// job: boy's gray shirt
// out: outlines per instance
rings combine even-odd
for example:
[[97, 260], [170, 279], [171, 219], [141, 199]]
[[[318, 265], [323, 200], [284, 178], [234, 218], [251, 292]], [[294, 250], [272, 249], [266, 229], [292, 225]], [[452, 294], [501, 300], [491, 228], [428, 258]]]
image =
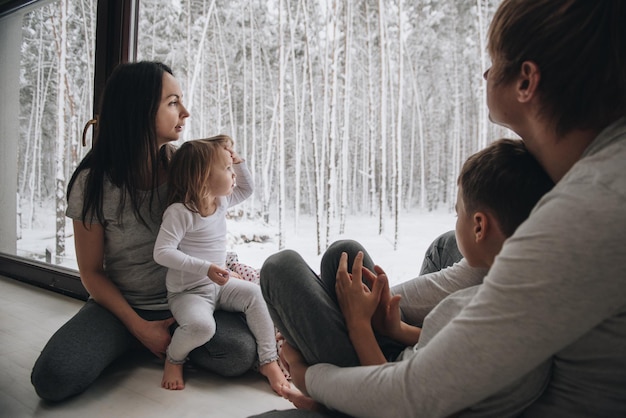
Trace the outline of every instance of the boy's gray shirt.
[[559, 183], [536, 206], [528, 219], [504, 245], [501, 253], [466, 307], [426, 345], [407, 360], [380, 366], [341, 368], [326, 364], [312, 365], [306, 373], [307, 390], [317, 400], [332, 408], [360, 417], [400, 416], [438, 417], [448, 416], [476, 404], [520, 378], [547, 360], [552, 359], [552, 376], [545, 393], [524, 412], [529, 417], [551, 417], [626, 416], [626, 206], [626, 119], [621, 119], [603, 131]]

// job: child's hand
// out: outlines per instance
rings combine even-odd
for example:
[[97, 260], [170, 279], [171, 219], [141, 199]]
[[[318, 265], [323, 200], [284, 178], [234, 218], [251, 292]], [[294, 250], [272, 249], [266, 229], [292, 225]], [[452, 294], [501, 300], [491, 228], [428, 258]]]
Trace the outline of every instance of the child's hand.
[[243, 277], [235, 271], [229, 270], [229, 276], [235, 278], [243, 280]]
[[239, 164], [244, 161], [243, 160], [231, 146], [227, 146], [226, 149], [230, 154], [233, 161], [233, 164]]
[[374, 266], [375, 273], [363, 267], [363, 273], [367, 280], [371, 282], [375, 281], [381, 286], [381, 291], [379, 303], [375, 312], [372, 318], [372, 325], [377, 332], [392, 338], [396, 337], [400, 332], [401, 322], [401, 318], [399, 305], [400, 301], [400, 296], [396, 295], [391, 297], [387, 276], [380, 266]]
[[223, 269], [215, 264], [211, 264], [209, 268], [208, 275], [209, 279], [215, 283], [221, 286], [227, 283], [228, 279], [229, 281], [230, 274], [229, 270]]
[[419, 341], [419, 337], [421, 333], [421, 328], [407, 324], [401, 320], [400, 301], [401, 297], [398, 295], [391, 296], [387, 277], [381, 266], [374, 266], [375, 273], [364, 267], [363, 272], [364, 277], [371, 282], [374, 280], [382, 287], [378, 306], [372, 318], [371, 324], [375, 331], [381, 334], [391, 338], [408, 346], [414, 345]]

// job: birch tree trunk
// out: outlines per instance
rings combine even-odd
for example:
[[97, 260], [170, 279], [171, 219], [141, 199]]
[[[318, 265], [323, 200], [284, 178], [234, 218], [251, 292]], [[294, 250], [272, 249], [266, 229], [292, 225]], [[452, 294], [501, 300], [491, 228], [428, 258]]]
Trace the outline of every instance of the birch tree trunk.
[[309, 29], [310, 25], [308, 16], [306, 0], [302, 0], [303, 4], [305, 40], [305, 50], [308, 79], [310, 113], [311, 117], [310, 121], [313, 155], [313, 166], [314, 182], [316, 231], [317, 251], [317, 255], [322, 254], [322, 217], [323, 189], [322, 166], [320, 155], [316, 126], [316, 105], [314, 84], [313, 76], [314, 70], [312, 65]]
[[[251, 120], [250, 124], [251, 132], [251, 136], [250, 155], [248, 156], [250, 163], [250, 170], [254, 184], [256, 184], [256, 157], [257, 153], [256, 140], [257, 136], [256, 125], [257, 116], [256, 101], [257, 96], [256, 75], [256, 55], [255, 32], [255, 15], [252, 7], [249, 7], [250, 13], [249, 17], [250, 21], [250, 51], [251, 55], [250, 59], [251, 99]], [[254, 206], [256, 193], [253, 193], [250, 200], [253, 208]]]
[[394, 197], [395, 201], [394, 226], [394, 250], [398, 249], [400, 212], [402, 201], [403, 167], [402, 166], [403, 155], [402, 150], [403, 147], [402, 134], [403, 98], [403, 91], [404, 87], [403, 82], [404, 75], [403, 64], [403, 55], [404, 50], [403, 45], [403, 27], [402, 23], [403, 17], [402, 0], [398, 0], [398, 68], [398, 85], [396, 134], [396, 145], [395, 149], [396, 153], [396, 162], [394, 166], [394, 184], [395, 190]]
[[449, 207], [453, 209], [455, 199], [457, 186], [456, 183], [461, 164], [461, 109], [462, 105], [461, 93], [459, 83], [458, 55], [455, 50], [453, 54], [453, 67], [454, 73], [452, 78], [453, 88], [453, 123], [450, 137], [452, 138], [451, 147], [450, 175], [448, 178], [448, 185]]
[[380, 137], [379, 135], [380, 145], [379, 149], [380, 155], [380, 169], [379, 212], [379, 234], [382, 234], [384, 229], [384, 214], [386, 206], [386, 201], [387, 195], [385, 176], [387, 169], [387, 137], [386, 133], [387, 129], [387, 74], [386, 67], [387, 63], [386, 50], [386, 41], [384, 11], [384, 0], [379, 0], [378, 5], [380, 51], [379, 57], [381, 66], [380, 70], [381, 78], [379, 82], [380, 98]]
[[67, 47], [67, 0], [60, 0], [60, 17], [59, 22], [60, 29], [58, 47], [58, 81], [57, 104], [57, 120], [55, 162], [55, 184], [56, 218], [55, 251], [55, 260], [56, 264], [60, 264], [65, 254], [65, 212], [66, 208], [65, 191], [65, 175], [64, 171], [66, 135], [65, 130], [66, 104], [67, 100], [66, 93], [66, 69]]
[[285, 163], [285, 129], [284, 125], [285, 119], [285, 73], [286, 69], [285, 56], [284, 33], [284, 11], [283, 0], [279, 0], [279, 65], [278, 100], [278, 160], [279, 189], [278, 204], [279, 242], [279, 249], [283, 249], [285, 245], [285, 172], [286, 168]]
[[[187, 68], [192, 70], [191, 74], [188, 78], [186, 97], [188, 105], [188, 110], [192, 113], [194, 102], [194, 94], [197, 89], [196, 85], [199, 75], [203, 71], [201, 58], [203, 54], [202, 53], [206, 41], [207, 33], [215, 5], [215, 0], [212, 0], [208, 10], [204, 18], [205, 19], [202, 32], [198, 41], [197, 49], [197, 53], [194, 60], [189, 57], [190, 62]], [[186, 122], [186, 128], [184, 132], [184, 138], [189, 136], [193, 137], [194, 133], [193, 129], [192, 118], [188, 118]], [[192, 39], [188, 38], [187, 43], [192, 46]], [[188, 24], [188, 29], [192, 25]], [[219, 63], [219, 59], [215, 61]]]
[[[479, 102], [479, 126], [478, 132], [479, 150], [485, 147], [487, 143], [488, 121], [488, 111], [486, 103], [486, 82], [483, 77], [480, 77], [480, 83], [479, 96], [481, 99]], [[485, 43], [486, 37], [484, 28], [484, 11], [483, 0], [477, 0], [478, 35], [479, 39], [480, 68], [482, 72], [486, 71], [486, 60], [485, 53], [486, 47]]]
[[337, 111], [339, 51], [338, 39], [339, 33], [338, 23], [339, 19], [337, 2], [333, 2], [333, 14], [329, 17], [333, 20], [332, 29], [332, 56], [329, 69], [331, 75], [331, 83], [328, 90], [329, 100], [329, 108], [330, 120], [328, 134], [328, 148], [327, 180], [326, 185], [327, 189], [326, 196], [326, 229], [325, 242], [327, 246], [330, 241], [330, 236], [332, 224], [331, 220], [334, 218], [335, 212], [337, 194], [336, 192], [338, 185], [336, 149], [337, 151]]
[[365, 5], [366, 15], [367, 37], [367, 57], [368, 79], [368, 139], [369, 149], [368, 190], [370, 198], [370, 215], [374, 217], [375, 209], [378, 205], [377, 195], [378, 191], [378, 185], [376, 169], [376, 165], [378, 160], [377, 143], [378, 138], [376, 134], [375, 125], [376, 117], [375, 113], [376, 103], [374, 97], [375, 93], [374, 76], [374, 62], [372, 42], [373, 34], [370, 23], [370, 15], [369, 4], [367, 1]]
[[349, 154], [350, 131], [350, 121], [351, 99], [350, 94], [352, 79], [351, 67], [352, 43], [352, 2], [346, 2], [345, 7], [345, 26], [344, 55], [345, 59], [344, 70], [343, 109], [343, 132], [341, 146], [341, 172], [340, 183], [341, 189], [339, 223], [339, 233], [344, 235], [345, 231], [346, 213], [348, 205], [348, 199], [354, 200], [354, 196], [348, 196], [348, 189], [349, 181], [348, 172], [352, 155]]
[[220, 56], [224, 70], [223, 69], [225, 87], [228, 105], [228, 117], [230, 129], [230, 134], [235, 137], [237, 137], [237, 133], [235, 125], [235, 119], [233, 103], [231, 91], [231, 82], [229, 74], [229, 63], [226, 57], [226, 54], [221, 25], [217, 16], [215, 19], [219, 44]]
[[300, 7], [300, 2], [298, 2], [297, 9], [296, 18], [292, 17], [291, 9], [287, 3], [290, 38], [290, 55], [292, 78], [293, 104], [293, 109], [294, 115], [292, 121], [293, 125], [294, 149], [295, 147], [294, 156], [295, 160], [294, 169], [294, 204], [293, 208], [294, 212], [294, 227], [297, 231], [300, 210], [301, 186], [302, 160], [302, 146], [303, 140], [301, 136], [301, 119], [299, 104], [299, 91], [296, 67], [297, 62], [295, 40], [295, 27], [297, 23], [297, 18]]

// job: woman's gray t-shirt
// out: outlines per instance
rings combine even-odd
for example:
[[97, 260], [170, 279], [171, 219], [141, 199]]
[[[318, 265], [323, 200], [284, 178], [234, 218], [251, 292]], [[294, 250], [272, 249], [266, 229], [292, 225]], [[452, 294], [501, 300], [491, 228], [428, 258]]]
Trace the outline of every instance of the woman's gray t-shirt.
[[[134, 215], [130, 201], [130, 195], [126, 195], [126, 204], [121, 214], [118, 214], [118, 206], [121, 199], [121, 189], [113, 185], [109, 180], [105, 178], [103, 191], [104, 237], [104, 270], [108, 278], [115, 284], [132, 307], [147, 310], [156, 310], [167, 309], [166, 289], [165, 284], [166, 269], [155, 262], [153, 258], [153, 248], [159, 229], [162, 214], [166, 206], [167, 185], [163, 184], [155, 190], [152, 215], [149, 209], [149, 191], [145, 191], [147, 197], [140, 208], [140, 212], [147, 225], [140, 222]], [[66, 215], [73, 220], [82, 221], [84, 186], [89, 170], [83, 170], [77, 177], [69, 196]], [[98, 222], [96, 217], [93, 222], [88, 214], [87, 223]]]

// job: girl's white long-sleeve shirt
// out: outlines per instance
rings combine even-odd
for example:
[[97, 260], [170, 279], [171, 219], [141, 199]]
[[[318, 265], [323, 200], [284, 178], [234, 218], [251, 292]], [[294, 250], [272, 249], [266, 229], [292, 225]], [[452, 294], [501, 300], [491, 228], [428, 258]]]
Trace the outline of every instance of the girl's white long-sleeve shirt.
[[251, 195], [253, 191], [252, 178], [246, 164], [242, 163], [232, 165], [236, 175], [236, 185], [230, 195], [218, 198], [218, 204], [215, 212], [208, 216], [204, 217], [187, 209], [182, 203], [174, 203], [165, 210], [159, 232], [154, 247], [153, 255], [156, 262], [168, 268], [166, 279], [166, 285], [168, 292], [179, 292], [205, 284], [213, 283], [207, 276], [209, 268], [213, 263], [223, 268], [225, 264], [227, 244], [226, 240], [227, 234], [226, 213], [229, 208], [243, 201]]

